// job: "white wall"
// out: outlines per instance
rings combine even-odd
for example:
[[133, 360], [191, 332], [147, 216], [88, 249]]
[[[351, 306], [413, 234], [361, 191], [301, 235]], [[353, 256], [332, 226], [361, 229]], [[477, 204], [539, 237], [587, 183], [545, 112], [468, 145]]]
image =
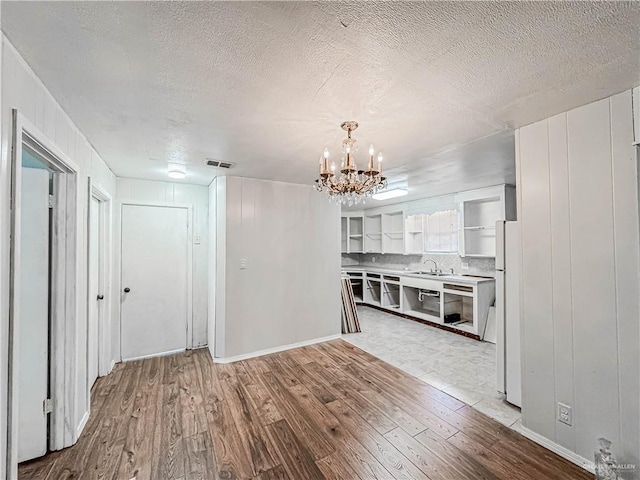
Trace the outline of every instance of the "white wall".
[[[117, 178], [116, 211], [114, 223], [116, 252], [114, 252], [117, 283], [115, 292], [122, 292], [122, 287], [119, 282], [120, 276], [120, 206], [121, 202], [139, 202], [187, 204], [193, 206], [193, 225], [192, 232], [193, 236], [200, 236], [200, 244], [193, 244], [193, 289], [192, 293], [193, 309], [193, 347], [198, 348], [207, 345], [208, 274], [208, 244], [209, 240], [208, 225], [209, 195], [207, 187], [177, 183], [152, 181], [124, 178]], [[115, 320], [112, 335], [115, 351], [120, 352], [120, 322]], [[115, 313], [115, 318], [120, 319], [120, 295], [114, 295], [112, 308]]]
[[216, 234], [219, 228], [216, 228], [217, 210], [216, 194], [217, 192], [217, 178], [215, 178], [209, 186], [209, 236], [208, 243], [209, 248], [208, 291], [208, 302], [207, 343], [212, 358], [215, 352], [215, 323], [216, 271], [216, 259], [217, 245]]
[[[80, 245], [83, 252], [87, 252], [88, 177], [110, 194], [115, 195], [115, 177], [90, 144], [65, 113], [48, 91], [7, 40], [2, 36], [2, 87], [0, 181], [0, 386], [0, 472], [4, 472], [5, 462], [7, 418], [7, 373], [8, 355], [7, 351], [8, 325], [9, 246], [10, 218], [9, 202], [10, 182], [11, 110], [15, 108], [36, 127], [79, 167], [79, 182], [81, 213], [78, 226], [82, 241]], [[78, 323], [75, 327], [77, 340], [74, 345], [77, 362], [74, 371], [70, 372], [75, 390], [75, 421], [74, 430], [76, 430], [89, 407], [86, 394], [87, 270], [86, 254], [81, 255], [80, 273], [77, 294]]]
[[[215, 191], [217, 215], [216, 305], [216, 357], [227, 358], [336, 335], [340, 335], [340, 209], [329, 203], [326, 198], [308, 186], [235, 177], [221, 177], [209, 187]], [[246, 259], [246, 269], [240, 269], [240, 259]]]
[[[523, 323], [523, 426], [590, 461], [600, 436], [610, 439], [619, 463], [636, 464], [637, 470], [624, 478], [637, 478], [640, 473], [640, 389], [639, 278], [638, 189], [637, 152], [633, 146], [632, 93], [628, 91], [519, 129], [516, 136], [519, 206], [519, 218], [522, 231], [523, 272], [522, 293]], [[555, 419], [558, 401], [573, 406], [573, 426], [564, 425]]]

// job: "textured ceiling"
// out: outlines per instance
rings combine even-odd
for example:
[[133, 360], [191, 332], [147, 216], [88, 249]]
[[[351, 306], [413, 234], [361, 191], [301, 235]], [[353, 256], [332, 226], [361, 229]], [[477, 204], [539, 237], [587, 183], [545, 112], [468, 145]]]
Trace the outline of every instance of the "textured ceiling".
[[349, 118], [359, 121], [360, 165], [370, 141], [385, 151], [390, 179], [441, 193], [513, 181], [513, 135], [504, 132], [465, 149], [461, 146], [623, 90], [640, 83], [640, 4], [633, 2], [435, 2], [431, 3], [369, 2], [45, 2], [2, 2], [2, 29], [117, 175], [165, 180], [168, 160], [188, 164], [188, 182], [206, 184], [220, 171], [202, 166], [205, 157], [238, 163], [230, 174], [309, 184], [315, 177], [317, 161], [325, 144], [335, 153], [342, 134], [338, 123]]

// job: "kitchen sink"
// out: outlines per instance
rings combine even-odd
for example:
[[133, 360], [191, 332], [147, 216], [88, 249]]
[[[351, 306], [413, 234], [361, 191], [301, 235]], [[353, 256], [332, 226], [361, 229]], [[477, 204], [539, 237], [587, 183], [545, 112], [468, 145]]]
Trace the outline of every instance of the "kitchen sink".
[[420, 275], [439, 276], [444, 276], [444, 277], [448, 276], [452, 276], [452, 274], [440, 272], [420, 271], [419, 271], [408, 272], [411, 274]]

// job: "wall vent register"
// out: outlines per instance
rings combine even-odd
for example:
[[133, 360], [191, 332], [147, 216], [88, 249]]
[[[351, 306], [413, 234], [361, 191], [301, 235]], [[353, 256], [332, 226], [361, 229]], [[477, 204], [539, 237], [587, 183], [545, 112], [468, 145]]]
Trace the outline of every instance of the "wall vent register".
[[229, 169], [235, 165], [235, 163], [229, 162], [225, 162], [218, 160], [211, 159], [207, 158], [206, 160], [205, 158], [205, 165], [212, 167]]

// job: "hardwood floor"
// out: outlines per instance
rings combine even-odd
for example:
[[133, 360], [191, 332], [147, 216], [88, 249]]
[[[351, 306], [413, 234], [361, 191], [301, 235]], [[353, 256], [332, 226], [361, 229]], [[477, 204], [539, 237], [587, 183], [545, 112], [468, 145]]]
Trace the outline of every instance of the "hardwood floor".
[[117, 365], [113, 373], [98, 380], [94, 388], [90, 420], [76, 446], [19, 466], [20, 479], [186, 479], [290, 479], [295, 480], [318, 479], [475, 479], [590, 479], [592, 475], [476, 411], [461, 402], [341, 340], [325, 343], [226, 365], [212, 363], [207, 349]]

